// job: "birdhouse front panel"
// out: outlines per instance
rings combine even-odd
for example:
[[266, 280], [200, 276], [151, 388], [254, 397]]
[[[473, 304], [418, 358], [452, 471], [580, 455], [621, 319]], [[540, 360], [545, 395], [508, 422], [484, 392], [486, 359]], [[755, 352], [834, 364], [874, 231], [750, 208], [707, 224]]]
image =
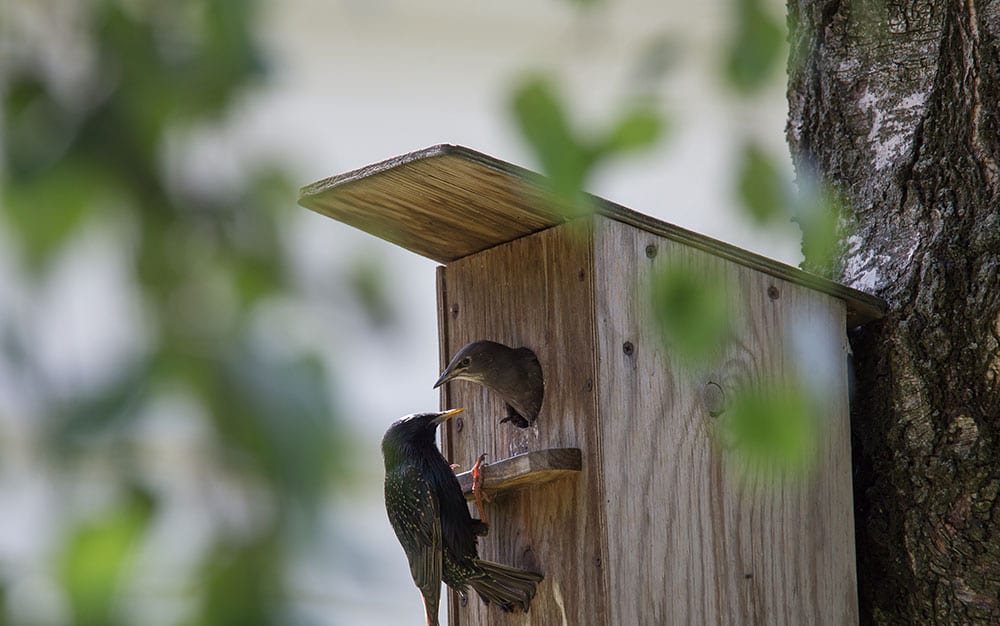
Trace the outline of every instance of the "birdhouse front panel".
[[449, 614], [451, 626], [491, 624], [610, 624], [605, 568], [607, 531], [602, 522], [604, 514], [597, 415], [594, 311], [593, 240], [589, 218], [548, 229], [455, 261], [439, 270], [439, 312], [442, 370], [452, 355], [470, 341], [486, 339], [535, 351], [544, 373], [544, 401], [536, 422], [525, 429], [503, 420], [508, 411], [496, 393], [472, 382], [455, 380], [443, 387], [443, 405], [467, 408], [463, 415], [451, 421], [442, 437], [445, 456], [466, 471], [483, 452], [490, 463], [527, 452], [563, 448], [580, 448], [583, 471], [567, 478], [496, 495], [486, 506], [490, 524], [489, 535], [478, 540], [481, 558], [544, 573], [528, 614], [505, 614], [471, 594], [465, 601], [451, 593]]
[[[608, 540], [610, 624], [857, 624], [857, 619], [844, 301], [617, 221], [595, 217], [595, 284], [598, 363], [597, 391], [607, 527], [614, 530]], [[672, 350], [655, 320], [650, 296], [660, 275], [670, 267], [681, 267], [707, 283], [718, 280], [726, 292], [730, 322], [728, 334], [715, 359], [686, 364]], [[751, 393], [775, 393], [777, 409], [792, 401], [777, 390], [804, 388], [818, 398], [806, 413], [791, 416], [804, 422], [776, 425], [787, 430], [811, 429], [786, 453], [795, 456], [788, 466], [775, 467], [774, 451], [753, 458], [753, 446], [754, 424], [732, 423]]]

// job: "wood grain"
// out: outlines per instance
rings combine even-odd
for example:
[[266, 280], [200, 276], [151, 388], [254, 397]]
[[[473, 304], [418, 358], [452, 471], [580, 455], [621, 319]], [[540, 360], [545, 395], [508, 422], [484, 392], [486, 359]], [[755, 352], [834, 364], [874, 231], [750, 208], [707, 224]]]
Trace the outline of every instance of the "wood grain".
[[475, 339], [486, 338], [516, 347], [529, 346], [539, 358], [545, 377], [545, 401], [536, 423], [525, 430], [499, 421], [506, 413], [502, 401], [491, 392], [467, 381], [454, 381], [443, 386], [442, 404], [467, 408], [460, 430], [456, 419], [450, 421], [442, 439], [452, 461], [469, 468], [482, 452], [495, 459], [536, 450], [571, 447], [581, 450], [582, 468], [579, 477], [520, 490], [486, 504], [491, 524], [489, 535], [480, 540], [481, 557], [518, 567], [534, 568], [546, 574], [528, 614], [505, 614], [493, 607], [485, 607], [473, 594], [465, 605], [452, 593], [449, 614], [451, 626], [527, 624], [549, 625], [610, 624], [605, 566], [607, 552], [597, 419], [594, 308], [591, 221], [585, 218], [537, 233], [448, 264], [439, 285], [439, 324], [447, 336], [441, 356], [442, 369], [456, 349]]
[[[483, 473], [482, 486], [490, 497], [496, 497], [515, 490], [542, 485], [549, 482], [579, 474], [582, 468], [582, 454], [580, 448], [559, 448], [532, 451], [520, 454], [492, 463], [484, 463], [482, 467]], [[456, 475], [467, 500], [473, 500], [473, 478], [470, 470]]]
[[[599, 409], [605, 485], [604, 512], [618, 540], [608, 540], [611, 624], [850, 624], [858, 621], [855, 579], [844, 304], [839, 300], [613, 220], [597, 217], [595, 263]], [[741, 473], [737, 451], [727, 446], [718, 422], [726, 417], [726, 402], [738, 388], [794, 379], [808, 368], [825, 373], [827, 413], [817, 416], [821, 424], [814, 465], [807, 475], [768, 481], [753, 473]], [[723, 359], [697, 370], [680, 366], [667, 349], [652, 321], [647, 295], [656, 270], [677, 263], [695, 272], [721, 274], [729, 290], [734, 336]], [[793, 335], [799, 331], [832, 338], [833, 350], [816, 350], [807, 364], [790, 357]]]
[[[423, 149], [317, 182], [300, 189], [300, 205], [333, 218], [444, 264], [567, 221], [548, 198], [543, 177], [536, 173], [464, 147], [444, 144]], [[835, 296], [847, 302], [847, 324], [853, 327], [884, 316], [886, 305], [881, 299], [751, 252], [650, 217], [604, 199], [591, 196], [597, 213], [789, 282]]]

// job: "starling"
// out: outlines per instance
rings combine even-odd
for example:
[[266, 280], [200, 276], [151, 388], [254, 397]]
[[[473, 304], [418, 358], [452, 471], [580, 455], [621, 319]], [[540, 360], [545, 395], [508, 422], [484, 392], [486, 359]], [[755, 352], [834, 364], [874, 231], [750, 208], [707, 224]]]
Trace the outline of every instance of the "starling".
[[423, 597], [427, 626], [437, 626], [441, 582], [463, 594], [470, 585], [487, 605], [492, 601], [504, 611], [527, 610], [543, 575], [479, 559], [477, 549], [477, 537], [485, 534], [485, 525], [471, 517], [459, 483], [451, 467], [434, 443], [437, 426], [464, 409], [449, 411], [408, 415], [392, 424], [383, 438], [382, 447], [386, 474], [384, 488], [385, 501], [388, 518], [408, 558], [412, 577]]
[[522, 428], [526, 428], [535, 422], [541, 407], [544, 394], [544, 384], [541, 366], [534, 352], [525, 347], [515, 349], [492, 341], [480, 340], [469, 343], [456, 354], [435, 384], [435, 388], [451, 380], [467, 380], [478, 383], [497, 392], [506, 404], [508, 414], [500, 423], [509, 421]]

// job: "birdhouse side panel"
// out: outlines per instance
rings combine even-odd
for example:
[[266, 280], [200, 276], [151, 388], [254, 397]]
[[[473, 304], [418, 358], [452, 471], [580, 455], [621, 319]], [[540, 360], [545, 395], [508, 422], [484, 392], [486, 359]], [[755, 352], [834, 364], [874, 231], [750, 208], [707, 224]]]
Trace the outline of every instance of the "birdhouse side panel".
[[[607, 526], [616, 530], [607, 547], [612, 624], [840, 624], [857, 623], [844, 303], [837, 299], [621, 223], [598, 216], [595, 227], [595, 288], [599, 362], [597, 380]], [[769, 474], [749, 467], [742, 443], [733, 440], [730, 420], [741, 392], [800, 384], [819, 395], [821, 408], [803, 417], [816, 431], [803, 445], [814, 446], [802, 470]], [[667, 267], [681, 267], [707, 281], [722, 281], [729, 305], [730, 335], [716, 358], [697, 366], [680, 362], [654, 320], [650, 294], [654, 282]]]
[[544, 375], [544, 397], [538, 419], [526, 429], [500, 422], [508, 413], [497, 393], [469, 381], [455, 380], [443, 387], [442, 405], [467, 408], [461, 419], [452, 420], [443, 436], [445, 455], [466, 470], [484, 452], [489, 463], [522, 453], [553, 448], [581, 448], [583, 471], [546, 483], [499, 495], [486, 505], [490, 526], [489, 535], [478, 540], [481, 558], [542, 572], [545, 576], [527, 614], [504, 614], [496, 607], [483, 605], [473, 593], [464, 602], [452, 593], [448, 603], [451, 626], [519, 624], [609, 624], [604, 564], [607, 552], [603, 520], [598, 429], [596, 421], [593, 246], [590, 218], [554, 227], [449, 263], [439, 274], [439, 306], [442, 368], [466, 343], [483, 338], [514, 347], [528, 347], [536, 353]]

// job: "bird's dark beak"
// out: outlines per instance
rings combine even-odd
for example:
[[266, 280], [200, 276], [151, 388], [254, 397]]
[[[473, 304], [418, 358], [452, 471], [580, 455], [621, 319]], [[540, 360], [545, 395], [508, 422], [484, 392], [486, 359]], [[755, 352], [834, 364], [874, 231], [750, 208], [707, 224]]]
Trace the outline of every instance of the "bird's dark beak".
[[435, 389], [439, 387], [450, 380], [453, 375], [453, 371], [451, 368], [447, 368], [441, 375], [435, 383], [433, 387]]
[[464, 411], [464, 408], [457, 408], [442, 412], [436, 417], [432, 419], [432, 422], [437, 425], [441, 424], [450, 419], [454, 416]]

